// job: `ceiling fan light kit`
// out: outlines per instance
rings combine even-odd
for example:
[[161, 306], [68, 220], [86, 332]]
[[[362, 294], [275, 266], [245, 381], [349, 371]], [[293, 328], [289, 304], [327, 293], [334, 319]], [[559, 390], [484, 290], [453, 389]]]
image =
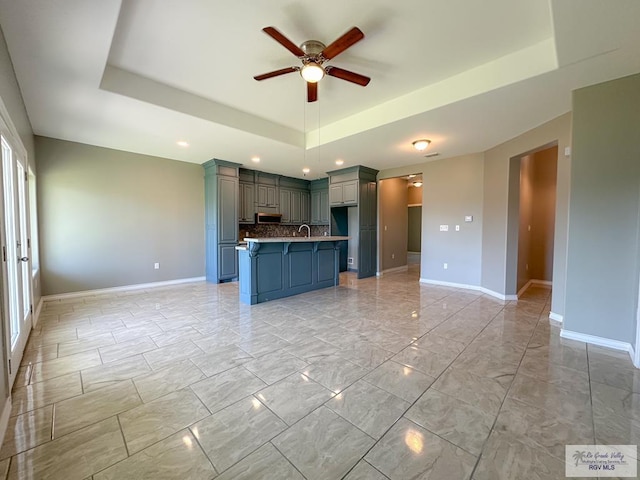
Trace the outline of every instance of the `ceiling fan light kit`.
[[302, 62], [302, 66], [293, 66], [255, 76], [254, 79], [259, 81], [293, 72], [299, 71], [302, 77], [307, 83], [307, 102], [313, 102], [317, 100], [317, 83], [326, 75], [335, 77], [364, 87], [370, 82], [370, 78], [350, 71], [324, 64], [364, 38], [363, 32], [355, 26], [328, 46], [316, 40], [309, 40], [302, 43], [300, 48], [272, 26], [263, 28], [263, 31], [287, 49]]
[[316, 83], [322, 79], [325, 75], [325, 71], [322, 66], [314, 62], [309, 62], [304, 65], [300, 71], [301, 77], [306, 81], [312, 83]]

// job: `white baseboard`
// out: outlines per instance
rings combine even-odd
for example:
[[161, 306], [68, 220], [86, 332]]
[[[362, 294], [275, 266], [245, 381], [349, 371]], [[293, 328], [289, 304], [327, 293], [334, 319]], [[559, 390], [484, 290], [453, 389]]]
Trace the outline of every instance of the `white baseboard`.
[[40, 301], [51, 301], [64, 299], [98, 295], [108, 293], [112, 293], [132, 291], [153, 288], [163, 287], [188, 283], [192, 283], [206, 281], [206, 277], [196, 277], [149, 283], [99, 289], [50, 295], [43, 296]]
[[508, 301], [517, 300], [517, 295], [506, 295], [493, 291], [481, 286], [442, 281], [422, 278], [420, 278], [420, 283], [451, 287], [471, 290], [478, 291], [483, 293], [494, 297], [504, 301]]
[[532, 285], [532, 281], [530, 280], [517, 292], [516, 296], [518, 297], [522, 296], [527, 289]]
[[553, 312], [550, 312], [549, 315], [549, 319], [559, 323], [563, 323], [563, 315], [558, 314]]
[[531, 279], [518, 291], [517, 296], [520, 297], [529, 287], [533, 285], [537, 285], [552, 286], [552, 282], [551, 281], [543, 280]]
[[377, 276], [382, 276], [386, 274], [397, 272], [403, 272], [408, 270], [408, 265], [404, 265], [404, 266], [397, 267], [386, 269], [380, 272], [377, 272]]
[[621, 351], [625, 351], [630, 354], [632, 362], [634, 361], [634, 351], [633, 347], [630, 343], [582, 333], [562, 329], [560, 333], [560, 337], [603, 347]]
[[41, 296], [35, 311], [32, 321], [32, 328], [36, 328], [38, 324], [43, 304], [43, 300], [42, 296]]
[[11, 396], [9, 395], [6, 400], [1, 414], [0, 415], [0, 438], [3, 443], [4, 439], [8, 425], [11, 411], [12, 409]]

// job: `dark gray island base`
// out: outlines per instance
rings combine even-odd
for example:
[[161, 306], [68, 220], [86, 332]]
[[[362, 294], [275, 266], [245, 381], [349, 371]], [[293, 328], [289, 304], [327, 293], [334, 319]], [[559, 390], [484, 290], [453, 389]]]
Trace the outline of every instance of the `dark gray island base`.
[[339, 285], [339, 242], [349, 240], [348, 236], [323, 236], [319, 237], [292, 237], [246, 238], [247, 247], [237, 247], [239, 260], [239, 280], [240, 300], [247, 304], [255, 304], [329, 287]]

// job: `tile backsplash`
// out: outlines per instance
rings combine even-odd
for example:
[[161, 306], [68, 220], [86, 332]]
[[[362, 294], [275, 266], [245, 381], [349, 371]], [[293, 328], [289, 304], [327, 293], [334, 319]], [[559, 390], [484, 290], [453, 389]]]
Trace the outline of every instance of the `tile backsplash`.
[[[239, 232], [239, 238], [241, 241], [246, 237], [280, 237], [295, 236], [306, 236], [306, 228], [302, 232], [298, 232], [299, 226], [289, 225], [280, 225], [256, 224], [254, 225], [240, 225]], [[310, 225], [311, 236], [323, 236], [326, 231], [329, 235], [329, 225]]]

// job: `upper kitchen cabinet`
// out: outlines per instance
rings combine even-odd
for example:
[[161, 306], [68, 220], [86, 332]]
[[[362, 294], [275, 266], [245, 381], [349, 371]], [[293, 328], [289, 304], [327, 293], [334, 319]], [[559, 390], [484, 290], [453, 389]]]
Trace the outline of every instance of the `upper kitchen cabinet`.
[[204, 163], [205, 175], [205, 206], [206, 228], [206, 276], [208, 282], [220, 282], [238, 277], [236, 246], [238, 241], [238, 231], [237, 224], [239, 216], [239, 164], [216, 159]]
[[289, 224], [298, 225], [308, 222], [310, 217], [309, 206], [310, 206], [309, 181], [282, 176], [279, 180], [279, 206], [283, 224]]
[[358, 167], [352, 167], [333, 172], [329, 172], [329, 201], [331, 206], [354, 206], [358, 204], [359, 198], [359, 190]]
[[311, 220], [311, 210], [310, 205], [311, 207], [310, 192], [308, 191], [302, 191], [300, 200], [301, 204], [301, 222], [305, 224], [310, 224]]
[[328, 178], [324, 178], [311, 181], [310, 188], [311, 206], [310, 225], [327, 225], [330, 223], [329, 206], [329, 193]]
[[238, 222], [241, 224], [255, 224], [255, 219], [256, 208], [255, 201], [255, 173], [253, 170], [241, 169], [239, 171], [239, 204], [238, 213], [239, 211]]
[[265, 213], [279, 213], [278, 181], [279, 177], [276, 175], [255, 171], [255, 187], [257, 196], [256, 203], [257, 211]]

